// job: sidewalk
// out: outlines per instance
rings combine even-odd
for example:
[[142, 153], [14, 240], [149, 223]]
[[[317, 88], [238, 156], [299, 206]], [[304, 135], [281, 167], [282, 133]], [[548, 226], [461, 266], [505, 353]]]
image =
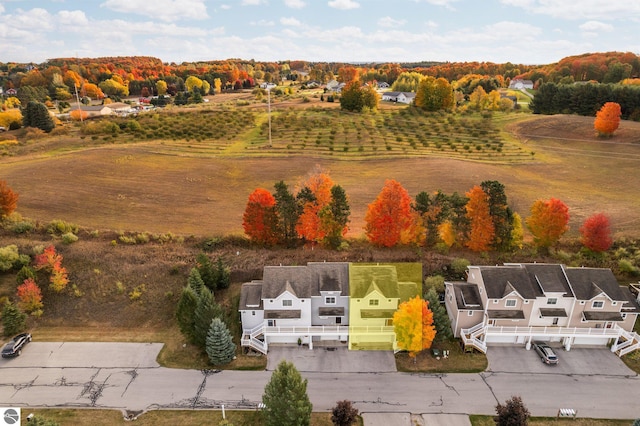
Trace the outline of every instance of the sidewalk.
[[422, 414], [396, 413], [362, 413], [361, 415], [365, 426], [387, 426], [391, 425], [398, 426], [471, 426], [468, 415], [458, 414]]

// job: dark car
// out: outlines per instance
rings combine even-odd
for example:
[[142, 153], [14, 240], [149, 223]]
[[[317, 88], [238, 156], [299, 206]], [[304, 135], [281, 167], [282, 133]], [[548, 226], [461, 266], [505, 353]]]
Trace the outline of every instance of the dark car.
[[32, 336], [28, 333], [24, 333], [16, 336], [9, 342], [3, 347], [1, 354], [3, 358], [8, 358], [15, 357], [21, 355], [22, 349], [24, 346], [32, 340]]
[[533, 345], [534, 348], [540, 357], [542, 362], [551, 365], [556, 365], [559, 361], [557, 356], [550, 346], [543, 342], [534, 342]]

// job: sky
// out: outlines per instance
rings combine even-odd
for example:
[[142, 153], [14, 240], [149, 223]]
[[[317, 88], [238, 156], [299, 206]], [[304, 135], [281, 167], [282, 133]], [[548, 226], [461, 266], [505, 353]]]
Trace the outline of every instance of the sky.
[[43, 62], [52, 57], [154, 56], [165, 62], [216, 60], [234, 58], [261, 61], [303, 60], [315, 62], [349, 62], [353, 63], [439, 61], [480, 61], [521, 64], [550, 64], [568, 56], [593, 52], [619, 51], [640, 54], [640, 0], [254, 0], [0, 0], [0, 62]]

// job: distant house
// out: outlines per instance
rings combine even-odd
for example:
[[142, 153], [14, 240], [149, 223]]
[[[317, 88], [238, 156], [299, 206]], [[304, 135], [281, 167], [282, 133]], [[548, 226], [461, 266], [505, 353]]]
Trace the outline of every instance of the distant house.
[[407, 104], [412, 104], [415, 99], [415, 92], [397, 92], [392, 91], [388, 92], [384, 92], [382, 95], [382, 101], [397, 102]]
[[445, 303], [455, 336], [461, 338], [464, 345], [485, 352], [488, 344], [512, 344], [530, 347], [533, 340], [560, 342], [567, 351], [574, 345], [611, 345], [611, 350], [621, 356], [640, 347], [640, 336], [632, 331], [640, 310], [640, 305], [627, 286], [620, 286], [610, 269], [598, 268], [569, 267], [559, 264], [528, 264], [524, 263], [499, 266], [468, 266], [467, 282], [445, 282]]
[[534, 88], [534, 84], [531, 80], [515, 79], [511, 81], [509, 85], [509, 89], [521, 90], [522, 89], [532, 89]]
[[135, 112], [131, 105], [121, 102], [118, 102], [114, 103], [103, 105], [110, 109], [115, 114], [120, 115], [124, 115], [129, 114]]
[[390, 88], [390, 85], [386, 82], [378, 82], [377, 85], [378, 89], [386, 89]]
[[78, 108], [78, 106], [71, 106], [70, 113], [79, 109], [87, 113], [87, 117], [95, 117], [113, 115], [115, 114], [113, 110], [107, 105], [99, 105], [87, 106], [83, 105]]
[[13, 96], [17, 95], [17, 90], [13, 88], [12, 88], [5, 90], [5, 94], [8, 96]]
[[330, 80], [326, 85], [326, 89], [329, 91], [336, 93], [340, 93], [342, 90], [346, 85], [345, 83], [341, 83], [335, 80]]

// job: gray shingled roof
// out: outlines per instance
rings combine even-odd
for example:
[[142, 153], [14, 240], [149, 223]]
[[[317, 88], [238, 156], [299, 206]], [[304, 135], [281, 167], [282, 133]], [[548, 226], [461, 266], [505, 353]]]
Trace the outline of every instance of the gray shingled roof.
[[543, 317], [566, 317], [568, 316], [565, 310], [566, 309], [558, 308], [540, 308], [540, 315]]
[[265, 319], [297, 319], [301, 318], [301, 310], [265, 310], [264, 315]]
[[623, 306], [622, 310], [626, 313], [640, 313], [640, 306], [636, 298], [627, 286], [621, 286], [621, 290], [627, 299], [625, 304]]
[[478, 288], [476, 284], [458, 283], [454, 283], [453, 288], [458, 308], [461, 310], [483, 310], [482, 300]]
[[524, 312], [520, 310], [488, 310], [487, 313], [489, 319], [525, 319]]
[[390, 265], [352, 265], [350, 269], [350, 296], [356, 298], [363, 298], [368, 294], [375, 289], [379, 290], [386, 298], [399, 298], [399, 294], [397, 274], [395, 267]]
[[618, 312], [597, 311], [583, 311], [583, 315], [586, 321], [623, 321], [622, 315]]
[[577, 300], [589, 300], [601, 292], [603, 292], [611, 299], [617, 301], [627, 301], [628, 299], [622, 291], [615, 277], [610, 269], [598, 268], [582, 268], [566, 267], [565, 271]]
[[572, 296], [572, 293], [564, 273], [562, 265], [558, 264], [523, 264], [527, 272], [528, 272], [533, 283], [538, 283], [538, 284], [544, 292], [556, 292], [565, 293], [565, 295]]
[[342, 296], [348, 296], [349, 292], [349, 262], [309, 262], [308, 267], [313, 271], [314, 280], [316, 284], [312, 292], [313, 295], [319, 295], [319, 291], [340, 291]]
[[239, 310], [259, 310], [263, 309], [261, 294], [262, 295], [262, 281], [254, 281], [252, 282], [243, 284], [241, 289], [241, 293], [239, 306]]
[[286, 290], [293, 291], [296, 297], [301, 298], [310, 298], [312, 294], [312, 278], [310, 269], [305, 266], [265, 266], [263, 274], [263, 278], [262, 299], [274, 299], [281, 295]]
[[532, 281], [530, 276], [524, 268], [517, 266], [481, 266], [480, 269], [487, 293], [487, 297], [491, 299], [500, 299], [514, 290], [526, 299], [533, 299], [539, 296], [544, 296], [539, 286]]
[[319, 316], [344, 316], [345, 314], [345, 308], [343, 307], [319, 307]]

